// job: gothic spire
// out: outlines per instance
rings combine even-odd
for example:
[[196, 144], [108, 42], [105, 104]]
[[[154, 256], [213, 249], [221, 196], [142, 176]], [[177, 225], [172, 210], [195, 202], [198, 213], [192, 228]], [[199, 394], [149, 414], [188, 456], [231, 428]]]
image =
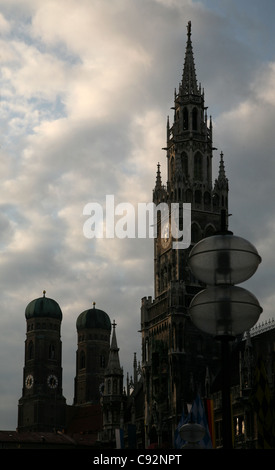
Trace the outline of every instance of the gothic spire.
[[117, 345], [117, 342], [115, 330], [116, 324], [114, 320], [112, 324], [113, 328], [112, 337], [110, 350], [109, 357], [108, 366], [107, 366], [105, 375], [108, 374], [121, 374], [122, 370], [120, 366], [119, 353], [118, 355], [119, 349]]
[[199, 91], [197, 83], [195, 65], [194, 61], [192, 44], [191, 37], [191, 21], [189, 21], [187, 27], [187, 43], [186, 48], [184, 65], [182, 79], [182, 93], [190, 95], [191, 94], [199, 94]]
[[161, 176], [160, 168], [160, 164], [158, 163], [157, 167], [157, 171], [156, 180], [155, 189], [161, 189], [162, 185]]
[[220, 157], [219, 172], [218, 177], [216, 181], [217, 184], [220, 189], [223, 188], [228, 188], [228, 180], [225, 173], [225, 168], [223, 156], [223, 152], [221, 152]]

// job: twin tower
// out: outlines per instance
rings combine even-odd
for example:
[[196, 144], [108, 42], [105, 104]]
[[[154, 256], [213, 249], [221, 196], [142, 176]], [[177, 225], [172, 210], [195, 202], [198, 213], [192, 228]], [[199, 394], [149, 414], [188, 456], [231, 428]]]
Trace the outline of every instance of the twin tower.
[[[18, 431], [38, 431], [51, 432], [55, 430], [65, 430], [67, 420], [67, 407], [62, 388], [62, 345], [60, 332], [61, 328], [62, 312], [58, 303], [54, 300], [47, 297], [44, 290], [43, 296], [30, 302], [26, 307], [25, 314], [27, 327], [25, 345], [25, 359], [23, 373], [23, 383], [22, 396], [19, 400], [18, 413]], [[74, 406], [80, 406], [91, 404], [99, 404], [106, 384], [106, 394], [111, 393], [110, 383], [115, 383], [116, 389], [122, 392], [123, 374], [119, 364], [118, 351], [115, 332], [115, 323], [111, 324], [109, 316], [103, 311], [96, 308], [94, 303], [93, 308], [84, 311], [78, 316], [76, 324], [78, 339], [76, 358], [76, 371], [74, 393]], [[112, 326], [113, 330], [111, 348], [110, 341]]]

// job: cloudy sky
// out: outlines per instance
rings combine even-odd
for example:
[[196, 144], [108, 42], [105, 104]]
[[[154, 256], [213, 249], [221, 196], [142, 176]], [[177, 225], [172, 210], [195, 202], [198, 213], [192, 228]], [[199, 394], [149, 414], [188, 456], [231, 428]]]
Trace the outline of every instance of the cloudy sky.
[[0, 351], [0, 429], [15, 429], [17, 425], [17, 404], [21, 395], [26, 324], [24, 314], [26, 305], [44, 291], [59, 303], [63, 313], [62, 331], [63, 353], [63, 390], [68, 404], [72, 404], [75, 369], [76, 333], [75, 323], [78, 315], [94, 302], [116, 320], [121, 363], [125, 373], [132, 374], [133, 352], [140, 360], [140, 299], [153, 293], [153, 254], [152, 239], [88, 239], [83, 236], [84, 206], [90, 202], [105, 203], [106, 194], [114, 195], [116, 204], [129, 201], [135, 208], [138, 202], [151, 202], [157, 163], [161, 162], [163, 181], [166, 181], [165, 160], [166, 119], [172, 112], [174, 93], [181, 79], [186, 41], [186, 23], [192, 20], [192, 38], [198, 79], [204, 88], [206, 101], [214, 123], [214, 144], [218, 149], [213, 160], [214, 178], [217, 174], [220, 150], [224, 152], [226, 172], [230, 182], [230, 227], [235, 234], [249, 239], [257, 248], [262, 258], [260, 267], [247, 286], [256, 295], [264, 309], [262, 320], [274, 317], [275, 229], [274, 181], [275, 169], [274, 141], [275, 117], [275, 39], [274, 24], [275, 4], [272, 0], [47, 0], [0, 0], [0, 278], [1, 282]]

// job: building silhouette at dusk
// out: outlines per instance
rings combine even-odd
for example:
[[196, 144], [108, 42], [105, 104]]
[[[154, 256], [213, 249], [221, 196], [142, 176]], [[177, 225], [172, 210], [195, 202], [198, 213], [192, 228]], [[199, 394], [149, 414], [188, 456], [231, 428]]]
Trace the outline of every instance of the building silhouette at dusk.
[[[208, 112], [203, 88], [197, 79], [191, 35], [191, 21], [187, 26], [187, 38], [182, 76], [174, 97], [172, 122], [167, 118], [166, 145], [167, 166], [164, 170], [156, 160], [156, 178], [153, 193], [153, 204], [167, 203], [168, 211], [166, 228], [156, 219], [157, 234], [152, 255], [154, 266], [154, 298], [145, 296], [141, 300], [140, 320], [141, 342], [141, 361], [137, 362], [136, 354], [133, 350], [133, 370], [125, 376], [120, 362], [124, 353], [117, 342], [115, 321], [104, 311], [94, 304], [78, 315], [76, 322], [77, 345], [73, 405], [68, 405], [62, 391], [62, 349], [61, 334], [62, 310], [55, 300], [48, 298], [45, 291], [42, 297], [32, 300], [25, 309], [26, 331], [22, 392], [18, 404], [18, 429], [14, 431], [0, 431], [1, 447], [38, 447], [43, 446], [70, 448], [84, 447], [105, 448], [123, 447], [128, 448], [175, 448], [175, 433], [182, 416], [186, 416], [194, 400], [199, 396], [203, 405], [212, 448], [222, 447], [221, 413], [220, 344], [212, 337], [197, 329], [191, 322], [188, 309], [192, 299], [204, 286], [193, 275], [188, 264], [188, 253], [198, 241], [220, 231], [222, 210], [228, 224], [229, 184], [226, 175], [224, 154], [220, 153], [217, 179], [213, 179], [212, 160], [215, 149], [212, 119]], [[231, 346], [232, 380], [231, 384], [234, 448], [273, 447], [274, 389], [275, 323], [273, 320], [257, 326], [234, 341]], [[173, 203], [191, 204], [191, 243], [189, 249], [174, 249], [171, 231], [171, 208]], [[262, 416], [261, 402], [266, 401], [266, 414], [264, 424], [257, 419]], [[265, 381], [266, 391], [262, 397], [257, 374]], [[178, 224], [182, 230], [183, 214], [180, 210]]]

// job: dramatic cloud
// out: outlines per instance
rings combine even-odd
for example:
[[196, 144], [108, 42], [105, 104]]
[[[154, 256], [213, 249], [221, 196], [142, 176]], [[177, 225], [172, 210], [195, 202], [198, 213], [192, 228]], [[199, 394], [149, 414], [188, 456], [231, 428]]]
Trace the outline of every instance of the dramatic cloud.
[[63, 312], [62, 328], [64, 391], [68, 404], [72, 404], [75, 369], [76, 334], [75, 323], [78, 315], [94, 301], [116, 321], [121, 363], [125, 373], [132, 374], [133, 353], [140, 359], [140, 298], [153, 294], [153, 245], [150, 239], [86, 239], [83, 234], [83, 207], [90, 202], [105, 204], [106, 195], [114, 194], [116, 204], [129, 201], [135, 208], [138, 202], [151, 202], [157, 163], [161, 163], [163, 184], [167, 181], [165, 148], [167, 115], [173, 120], [174, 91], [181, 79], [186, 39], [186, 23], [192, 20], [192, 37], [198, 78], [205, 90], [206, 103], [214, 123], [214, 145], [218, 147], [213, 164], [215, 178], [218, 169], [219, 151], [224, 150], [226, 170], [230, 183], [231, 230], [255, 243], [264, 261], [249, 284], [264, 308], [263, 318], [273, 317], [274, 236], [274, 206], [272, 195], [274, 183], [273, 126], [275, 115], [275, 59], [273, 49], [273, 30], [274, 6], [270, 1], [220, 2], [181, 0], [164, 1], [160, 0], [52, 0], [0, 0], [0, 182], [0, 219], [1, 339], [0, 429], [15, 429], [17, 422], [17, 403], [21, 394], [25, 331], [24, 311], [27, 304], [46, 290], [48, 296], [59, 302]]

